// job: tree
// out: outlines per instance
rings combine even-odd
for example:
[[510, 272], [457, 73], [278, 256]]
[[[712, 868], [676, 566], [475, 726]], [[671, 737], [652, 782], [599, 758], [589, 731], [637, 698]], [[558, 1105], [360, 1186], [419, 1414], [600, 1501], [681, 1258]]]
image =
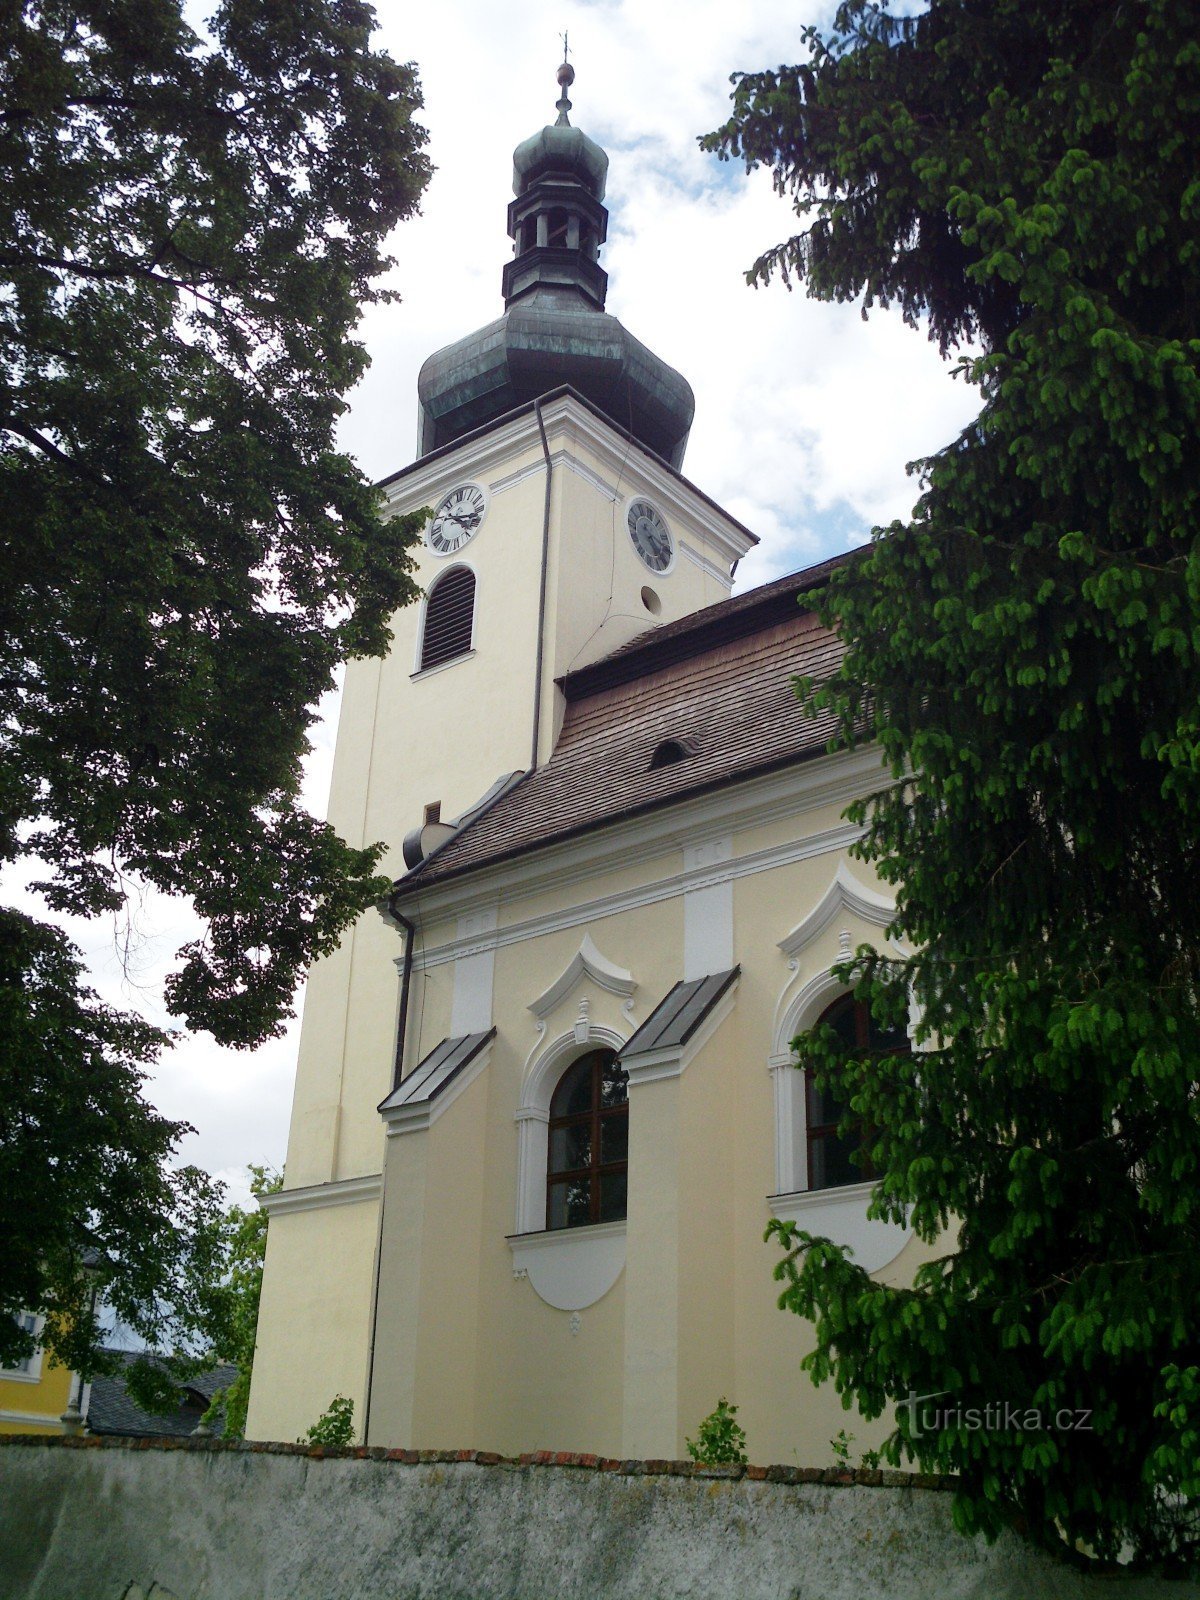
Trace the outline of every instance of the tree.
[[[236, 1364], [239, 1372], [229, 1387], [215, 1395], [208, 1415], [222, 1415], [225, 1437], [242, 1437], [245, 1429], [255, 1350], [269, 1215], [257, 1204], [248, 1209], [233, 1205], [225, 1216], [225, 1253], [223, 1281], [227, 1309], [223, 1327], [212, 1352], [214, 1360]], [[258, 1164], [249, 1168], [251, 1193], [256, 1201], [282, 1189], [282, 1174]]]
[[[334, 426], [366, 357], [352, 334], [362, 303], [382, 298], [383, 236], [415, 209], [428, 175], [415, 71], [370, 48], [371, 10], [357, 0], [221, 0], [202, 38], [184, 23], [180, 0], [27, 0], [0, 18], [0, 665], [0, 863], [29, 874], [52, 912], [116, 914], [137, 882], [189, 897], [204, 927], [167, 983], [171, 1011], [225, 1043], [250, 1046], [280, 1029], [300, 974], [387, 885], [375, 871], [380, 847], [353, 848], [299, 806], [299, 766], [316, 702], [346, 657], [385, 650], [390, 614], [414, 595], [407, 552], [419, 519], [383, 520], [381, 496], [334, 444]], [[136, 1096], [140, 1074], [165, 1037], [103, 1007], [84, 989], [77, 955], [50, 927], [14, 910], [3, 915], [0, 1164], [26, 1184], [41, 1160], [57, 1175], [0, 1250], [0, 1348], [8, 1349], [7, 1312], [22, 1307], [79, 1318], [78, 1264], [84, 1248], [99, 1250], [104, 1292], [115, 1302], [150, 1270], [170, 1208], [187, 1210], [197, 1191], [164, 1165], [186, 1128], [154, 1116]], [[61, 1040], [74, 1076], [44, 1047]]]
[[[850, 1104], [878, 1178], [874, 1215], [909, 1219], [923, 1240], [958, 1240], [902, 1289], [874, 1283], [835, 1245], [783, 1227], [782, 1302], [817, 1325], [808, 1371], [873, 1417], [900, 1401], [889, 1457], [959, 1474], [958, 1523], [993, 1535], [1010, 1518], [1043, 1543], [1083, 1559], [1188, 1565], [1200, 1554], [1200, 900], [1195, 893], [1200, 821], [1200, 281], [1194, 136], [1200, 114], [1200, 56], [1193, 7], [1173, 0], [936, 0], [913, 18], [857, 0], [839, 7], [831, 38], [807, 29], [804, 65], [735, 78], [733, 118], [704, 142], [710, 150], [769, 168], [808, 226], [756, 262], [749, 281], [797, 277], [815, 297], [898, 307], [948, 350], [973, 342], [959, 368], [981, 390], [981, 414], [954, 444], [922, 464], [924, 491], [909, 523], [890, 526], [813, 601], [846, 642], [845, 661], [830, 683], [805, 686], [811, 706], [836, 712], [843, 747], [877, 741], [889, 775], [852, 814], [865, 828], [857, 853], [897, 889], [895, 932], [918, 952], [907, 960], [860, 951], [842, 971], [883, 1021], [919, 1015], [912, 1059], [840, 1059], [830, 1034], [796, 1046]], [[938, 1392], [939, 1427], [904, 1399]]]

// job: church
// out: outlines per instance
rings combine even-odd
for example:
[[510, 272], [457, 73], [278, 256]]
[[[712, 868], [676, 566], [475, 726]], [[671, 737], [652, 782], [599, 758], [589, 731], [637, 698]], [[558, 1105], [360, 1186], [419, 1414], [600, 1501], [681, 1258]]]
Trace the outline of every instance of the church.
[[837, 1130], [840, 1110], [793, 1066], [788, 1042], [823, 1018], [861, 1042], [872, 1025], [830, 971], [856, 944], [884, 940], [893, 907], [867, 868], [850, 860], [846, 804], [880, 782], [877, 753], [826, 753], [830, 729], [802, 713], [791, 679], [830, 670], [837, 641], [797, 602], [837, 561], [732, 596], [735, 569], [756, 538], [683, 473], [694, 402], [689, 384], [605, 310], [606, 153], [569, 120], [572, 67], [561, 66], [558, 118], [516, 148], [503, 316], [427, 359], [419, 375], [420, 457], [383, 484], [394, 513], [432, 507], [415, 571], [424, 599], [396, 616], [389, 656], [349, 663], [336, 750], [329, 819], [349, 842], [386, 841], [394, 891], [309, 976], [283, 1189], [263, 1200], [271, 1215], [248, 1429], [254, 1439], [296, 1439], [339, 1393], [353, 1400], [359, 1439], [373, 1445], [676, 1458], [721, 1396], [738, 1406], [751, 1460], [823, 1465], [847, 1417], [832, 1389], [815, 1390], [798, 1369], [812, 1330], [779, 1310], [765, 1225], [780, 1216], [846, 1244], [882, 1282], [904, 1281], [927, 1252], [899, 1226], [867, 1219], [869, 1191]]

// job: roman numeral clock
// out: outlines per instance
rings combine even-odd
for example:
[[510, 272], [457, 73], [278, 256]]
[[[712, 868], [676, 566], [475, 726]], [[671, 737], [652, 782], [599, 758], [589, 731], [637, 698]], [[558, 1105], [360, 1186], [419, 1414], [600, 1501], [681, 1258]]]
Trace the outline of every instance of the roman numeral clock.
[[483, 489], [475, 484], [469, 483], [454, 488], [446, 494], [435, 509], [427, 534], [427, 540], [431, 550], [440, 555], [451, 555], [462, 549], [479, 529], [487, 510], [487, 498]]

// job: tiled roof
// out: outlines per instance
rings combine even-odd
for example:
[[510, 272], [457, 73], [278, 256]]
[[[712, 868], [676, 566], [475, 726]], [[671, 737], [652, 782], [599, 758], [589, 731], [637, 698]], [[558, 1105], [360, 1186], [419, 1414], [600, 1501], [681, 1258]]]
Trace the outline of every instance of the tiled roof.
[[[86, 1420], [89, 1431], [98, 1435], [119, 1435], [139, 1437], [189, 1436], [195, 1429], [217, 1390], [227, 1388], [237, 1375], [237, 1366], [218, 1365], [192, 1378], [183, 1387], [183, 1396], [180, 1406], [168, 1416], [145, 1412], [133, 1402], [127, 1391], [125, 1376], [121, 1373], [96, 1377], [92, 1382]], [[142, 1358], [138, 1353], [120, 1352], [120, 1358], [126, 1368]]]
[[739, 975], [740, 967], [736, 967], [693, 980], [677, 982], [647, 1019], [620, 1050], [619, 1057], [623, 1060], [656, 1050], [676, 1048], [686, 1044]]
[[569, 700], [592, 691], [597, 684], [615, 682], [618, 677], [634, 677], [646, 663], [682, 658], [761, 629], [770, 620], [787, 620], [795, 616], [797, 594], [820, 586], [833, 571], [856, 558], [860, 551], [852, 550], [658, 626], [652, 626], [600, 660], [558, 680]]
[[[799, 611], [794, 599], [836, 563], [826, 563], [694, 614], [564, 680], [568, 701], [559, 740], [550, 760], [524, 778], [395, 887], [399, 898], [414, 889], [745, 777], [822, 754], [835, 728], [830, 714], [811, 720], [797, 699], [792, 681], [798, 674], [826, 678], [840, 659], [838, 640], [810, 614]], [[650, 767], [656, 749], [670, 739], [695, 749], [683, 759]]]

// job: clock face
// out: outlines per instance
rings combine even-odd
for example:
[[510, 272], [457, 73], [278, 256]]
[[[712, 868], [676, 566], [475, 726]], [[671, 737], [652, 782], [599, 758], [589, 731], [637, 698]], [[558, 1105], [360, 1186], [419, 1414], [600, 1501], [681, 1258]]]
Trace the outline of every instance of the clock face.
[[627, 524], [631, 540], [638, 555], [647, 568], [656, 573], [663, 573], [672, 565], [674, 554], [673, 540], [664, 519], [649, 501], [638, 499], [630, 504], [627, 515]]
[[429, 527], [427, 537], [429, 546], [439, 555], [448, 555], [457, 552], [471, 539], [480, 526], [487, 508], [486, 498], [482, 490], [474, 484], [466, 484], [451, 490], [438, 504]]

